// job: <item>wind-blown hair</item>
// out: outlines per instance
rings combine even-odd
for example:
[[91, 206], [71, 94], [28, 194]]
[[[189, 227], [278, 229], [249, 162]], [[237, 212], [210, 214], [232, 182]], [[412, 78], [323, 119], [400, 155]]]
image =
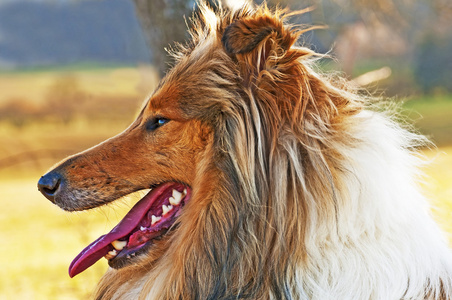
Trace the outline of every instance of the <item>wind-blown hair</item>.
[[424, 142], [422, 138], [404, 129], [386, 115], [369, 109], [372, 100], [360, 94], [344, 80], [316, 72], [315, 61], [320, 56], [307, 48], [295, 46], [304, 30], [284, 23], [292, 14], [282, 10], [270, 10], [267, 6], [249, 7], [233, 12], [219, 8], [215, 11], [201, 3], [199, 16], [193, 23], [191, 43], [175, 50], [176, 64], [161, 82], [156, 93], [165, 94], [184, 118], [199, 121], [199, 136], [207, 140], [207, 146], [199, 151], [192, 197], [165, 245], [153, 248], [140, 263], [117, 270], [109, 269], [98, 287], [96, 298], [113, 299], [341, 299], [450, 299], [452, 294], [452, 258], [439, 230], [429, 215], [428, 206], [418, 187], [418, 167], [421, 162], [415, 154], [415, 148]]

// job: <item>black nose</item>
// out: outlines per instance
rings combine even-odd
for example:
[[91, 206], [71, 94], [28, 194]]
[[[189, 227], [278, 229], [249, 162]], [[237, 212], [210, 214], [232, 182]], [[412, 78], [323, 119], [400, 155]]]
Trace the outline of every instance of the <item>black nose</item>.
[[48, 199], [53, 203], [55, 203], [55, 196], [60, 188], [62, 177], [59, 173], [55, 172], [50, 172], [42, 176], [38, 182], [38, 188], [41, 193]]

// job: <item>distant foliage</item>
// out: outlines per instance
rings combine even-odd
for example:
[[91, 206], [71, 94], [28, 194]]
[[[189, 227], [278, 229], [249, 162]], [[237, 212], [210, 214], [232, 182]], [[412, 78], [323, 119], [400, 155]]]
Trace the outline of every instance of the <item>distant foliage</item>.
[[158, 70], [161, 76], [165, 74], [169, 67], [169, 57], [165, 49], [177, 43], [184, 43], [188, 38], [187, 25], [185, 21], [191, 17], [196, 6], [195, 0], [133, 0], [136, 8], [137, 15], [147, 39], [148, 44], [153, 54], [153, 64]]
[[414, 72], [416, 81], [421, 89], [425, 93], [431, 93], [438, 89], [444, 89], [452, 93], [452, 34], [449, 33], [448, 36], [426, 35], [421, 42], [415, 56], [415, 70]]
[[74, 75], [68, 74], [57, 79], [49, 89], [47, 96], [47, 115], [53, 115], [65, 123], [69, 123], [77, 113], [79, 108], [83, 107], [84, 102], [87, 100], [87, 95], [80, 89], [77, 77]]
[[80, 78], [75, 74], [68, 73], [57, 77], [53, 83], [49, 86], [45, 92], [45, 99], [41, 102], [35, 101], [33, 93], [28, 96], [17, 97], [10, 99], [3, 103], [0, 103], [0, 122], [7, 122], [19, 128], [32, 124], [46, 122], [62, 124], [68, 124], [79, 119], [85, 119], [91, 122], [101, 121], [114, 122], [122, 122], [126, 124], [131, 120], [136, 111], [136, 106], [142, 102], [142, 98], [119, 94], [115, 97], [94, 95], [84, 90], [80, 83]]
[[30, 104], [30, 103], [27, 99], [19, 98], [13, 98], [7, 103], [3, 104], [0, 108], [0, 121], [6, 121], [18, 128], [22, 127], [28, 123], [38, 119], [42, 118], [41, 110], [35, 106]]
[[0, 68], [2, 63], [17, 67], [40, 66], [86, 62], [95, 62], [126, 64], [150, 61], [150, 55], [140, 26], [136, 18], [132, 1], [116, 0], [101, 1], [95, 0], [73, 1], [21, 1], [9, 1], [0, 5]]

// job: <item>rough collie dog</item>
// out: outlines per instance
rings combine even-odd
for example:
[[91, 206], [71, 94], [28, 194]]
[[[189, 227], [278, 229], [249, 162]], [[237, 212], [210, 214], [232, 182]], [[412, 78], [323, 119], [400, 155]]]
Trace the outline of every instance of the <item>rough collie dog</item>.
[[422, 138], [405, 130], [383, 113], [369, 109], [370, 100], [356, 92], [343, 80], [320, 74], [313, 66], [318, 54], [308, 49], [294, 45], [303, 30], [283, 23], [291, 14], [261, 6], [232, 12], [219, 9], [215, 13], [201, 3], [201, 12], [194, 23], [191, 43], [178, 49], [175, 65], [162, 81], [133, 124], [121, 134], [62, 162], [40, 179], [38, 186], [45, 196], [66, 211], [78, 211], [97, 207], [139, 190], [152, 188], [111, 232], [97, 239], [76, 257], [69, 269], [70, 276], [75, 276], [104, 256], [110, 267], [98, 286], [95, 298], [103, 299], [450, 299], [452, 294], [452, 256], [440, 231], [430, 215], [428, 206], [418, 186], [418, 159], [414, 149], [424, 142]]

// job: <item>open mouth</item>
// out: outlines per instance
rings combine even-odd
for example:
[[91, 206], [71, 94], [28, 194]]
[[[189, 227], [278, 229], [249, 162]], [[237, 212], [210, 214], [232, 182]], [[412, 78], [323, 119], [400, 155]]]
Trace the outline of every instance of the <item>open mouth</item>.
[[137, 203], [132, 208], [126, 215], [109, 233], [98, 238], [84, 249], [72, 262], [69, 268], [69, 276], [73, 277], [88, 268], [103, 257], [109, 260], [110, 267], [119, 267], [127, 265], [129, 260], [144, 253], [154, 242], [159, 239], [171, 229], [180, 214], [182, 208], [190, 198], [191, 192], [190, 188], [180, 183], [168, 182], [158, 186], [153, 189]]

